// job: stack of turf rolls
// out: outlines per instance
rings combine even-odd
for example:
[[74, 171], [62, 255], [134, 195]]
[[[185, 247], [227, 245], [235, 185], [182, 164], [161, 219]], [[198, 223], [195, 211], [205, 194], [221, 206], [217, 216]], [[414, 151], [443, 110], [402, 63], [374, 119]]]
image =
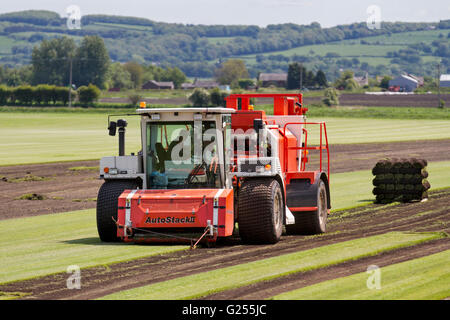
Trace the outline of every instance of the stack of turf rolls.
[[376, 203], [390, 203], [395, 201], [408, 202], [415, 200], [422, 200], [428, 198], [428, 191], [430, 184], [426, 179], [429, 173], [426, 171], [427, 161], [423, 159], [409, 158], [411, 159], [398, 159], [395, 158], [378, 161], [372, 171], [374, 177], [373, 182], [374, 188], [373, 193], [376, 197]]

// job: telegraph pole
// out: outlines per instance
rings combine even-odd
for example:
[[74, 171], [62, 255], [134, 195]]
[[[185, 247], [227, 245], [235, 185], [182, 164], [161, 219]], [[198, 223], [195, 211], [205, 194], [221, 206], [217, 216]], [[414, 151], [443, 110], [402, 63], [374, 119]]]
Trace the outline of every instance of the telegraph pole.
[[72, 86], [72, 70], [73, 62], [72, 64], [73, 60], [71, 56], [69, 59], [70, 59], [70, 68], [69, 85], [69, 98], [68, 96], [69, 100], [68, 99], [69, 103], [69, 109], [72, 105], [72, 100], [71, 102], [72, 98], [71, 96]]
[[300, 91], [302, 91], [302, 82], [303, 78], [302, 80], [303, 76], [302, 72], [303, 70], [303, 65], [301, 62], [300, 67]]
[[437, 67], [437, 76], [438, 80], [437, 78], [438, 92], [438, 108], [442, 107], [441, 106], [440, 89], [440, 62], [438, 62]]

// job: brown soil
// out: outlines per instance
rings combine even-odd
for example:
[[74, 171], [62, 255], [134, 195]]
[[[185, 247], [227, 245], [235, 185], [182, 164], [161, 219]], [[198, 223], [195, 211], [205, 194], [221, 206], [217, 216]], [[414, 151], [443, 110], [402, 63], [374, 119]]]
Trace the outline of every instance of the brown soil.
[[[1, 285], [0, 292], [20, 292], [29, 294], [24, 299], [92, 299], [115, 292], [198, 273], [298, 251], [349, 240], [394, 231], [403, 231], [420, 232], [429, 231], [450, 232], [450, 188], [432, 193], [429, 201], [395, 205], [370, 205], [336, 213], [330, 217], [328, 233], [318, 236], [286, 236], [278, 243], [274, 245], [254, 246], [242, 245], [238, 238], [233, 238], [213, 249], [200, 249], [155, 256], [112, 265], [85, 269], [81, 271], [82, 283], [82, 290], [66, 290], [67, 273], [63, 273]], [[348, 263], [345, 268], [340, 265], [332, 267], [342, 274], [361, 272], [361, 268], [367, 267], [367, 263], [374, 263], [381, 266], [402, 261], [402, 256], [406, 259], [418, 257], [425, 253], [429, 254], [448, 249], [450, 242], [446, 239], [416, 246], [411, 248], [398, 250], [394, 253], [386, 253], [358, 262]], [[257, 284], [260, 295], [254, 298], [265, 297], [273, 293], [283, 292], [285, 277], [273, 281], [280, 281], [279, 284], [271, 282], [266, 287], [262, 284]], [[221, 298], [239, 298], [249, 293], [249, 287], [235, 290], [245, 290], [240, 293], [234, 290], [223, 292]], [[306, 274], [291, 275], [294, 286], [287, 289], [297, 288], [307, 284], [302, 282]], [[312, 274], [311, 283], [321, 281], [321, 276]], [[341, 274], [332, 272], [334, 278]]]
[[[339, 104], [346, 106], [382, 106], [411, 107], [438, 107], [438, 96], [435, 94], [422, 94], [400, 95], [379, 95], [357, 94], [343, 94], [339, 96]], [[321, 103], [323, 97], [305, 97], [304, 99], [305, 105]], [[444, 100], [446, 105], [449, 105], [450, 101], [450, 94], [441, 94], [440, 99]]]
[[[102, 181], [98, 179], [98, 170], [81, 170], [73, 171], [68, 169], [75, 167], [93, 167], [98, 166], [98, 161], [82, 161], [78, 162], [70, 162], [0, 167], [0, 199], [4, 205], [0, 210], [0, 220], [4, 219], [38, 215], [43, 214], [62, 212], [91, 208], [95, 207], [97, 194]], [[44, 196], [45, 200], [18, 200], [18, 198], [26, 194], [36, 194]], [[26, 178], [32, 180], [40, 179], [40, 181], [22, 181]]]
[[[5, 219], [71, 211], [92, 208], [96, 206], [95, 200], [102, 181], [98, 179], [98, 170], [84, 170], [72, 171], [68, 169], [75, 167], [91, 167], [98, 166], [98, 161], [82, 161], [80, 162], [71, 162], [0, 167], [0, 199], [9, 205], [0, 207], [0, 220]], [[387, 157], [411, 157], [426, 158], [428, 162], [450, 160], [450, 154], [442, 150], [450, 150], [450, 139], [445, 140], [414, 141], [406, 142], [335, 145], [330, 146], [331, 164], [331, 173], [345, 172], [371, 169], [378, 160]], [[35, 194], [44, 196], [46, 200], [16, 200], [24, 194]], [[43, 181], [14, 181], [28, 176], [45, 178]], [[313, 158], [307, 168], [316, 168]]]
[[411, 141], [403, 142], [379, 143], [350, 144], [336, 145], [330, 145], [331, 173], [347, 172], [372, 169], [377, 161], [388, 157], [393, 158], [409, 158], [413, 157], [426, 159], [429, 162], [445, 161], [450, 160], [450, 154], [444, 150], [450, 150], [450, 139], [440, 140]]

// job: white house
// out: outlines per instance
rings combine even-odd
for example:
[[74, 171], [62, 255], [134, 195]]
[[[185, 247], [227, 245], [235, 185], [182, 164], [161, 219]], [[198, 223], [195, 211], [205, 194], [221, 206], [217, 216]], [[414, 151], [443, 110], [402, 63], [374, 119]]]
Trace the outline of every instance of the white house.
[[440, 87], [450, 87], [450, 74], [442, 74], [440, 77]]

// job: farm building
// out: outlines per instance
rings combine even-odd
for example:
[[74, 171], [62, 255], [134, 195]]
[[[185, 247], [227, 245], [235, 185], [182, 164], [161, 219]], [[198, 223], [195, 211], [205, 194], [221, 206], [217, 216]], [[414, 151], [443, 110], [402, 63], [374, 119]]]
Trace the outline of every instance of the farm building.
[[440, 77], [440, 87], [450, 87], [450, 74], [442, 74]]
[[181, 86], [181, 88], [186, 90], [191, 89], [199, 88], [210, 89], [214, 88], [219, 87], [219, 83], [215, 82], [216, 81], [199, 80], [195, 80], [193, 84], [189, 83], [183, 83]]
[[366, 74], [364, 76], [360, 77], [354, 77], [354, 79], [358, 84], [360, 87], [364, 87], [364, 86], [368, 85], [369, 82], [368, 81], [369, 79], [367, 71]]
[[274, 86], [279, 87], [286, 87], [287, 83], [287, 73], [261, 73], [259, 76], [259, 81], [261, 82], [261, 86], [264, 87]]
[[142, 89], [146, 90], [149, 89], [174, 89], [174, 86], [173, 82], [158, 82], [154, 80], [151, 80], [147, 82], [142, 86]]
[[401, 90], [399, 91], [407, 92], [411, 92], [415, 90], [419, 85], [419, 81], [407, 75], [401, 75], [396, 78], [389, 81], [389, 87], [393, 87], [393, 88], [397, 87]]
[[203, 81], [199, 80], [195, 81], [194, 84], [193, 84], [195, 88], [199, 88], [210, 89], [215, 88], [219, 86], [219, 83], [214, 81]]

